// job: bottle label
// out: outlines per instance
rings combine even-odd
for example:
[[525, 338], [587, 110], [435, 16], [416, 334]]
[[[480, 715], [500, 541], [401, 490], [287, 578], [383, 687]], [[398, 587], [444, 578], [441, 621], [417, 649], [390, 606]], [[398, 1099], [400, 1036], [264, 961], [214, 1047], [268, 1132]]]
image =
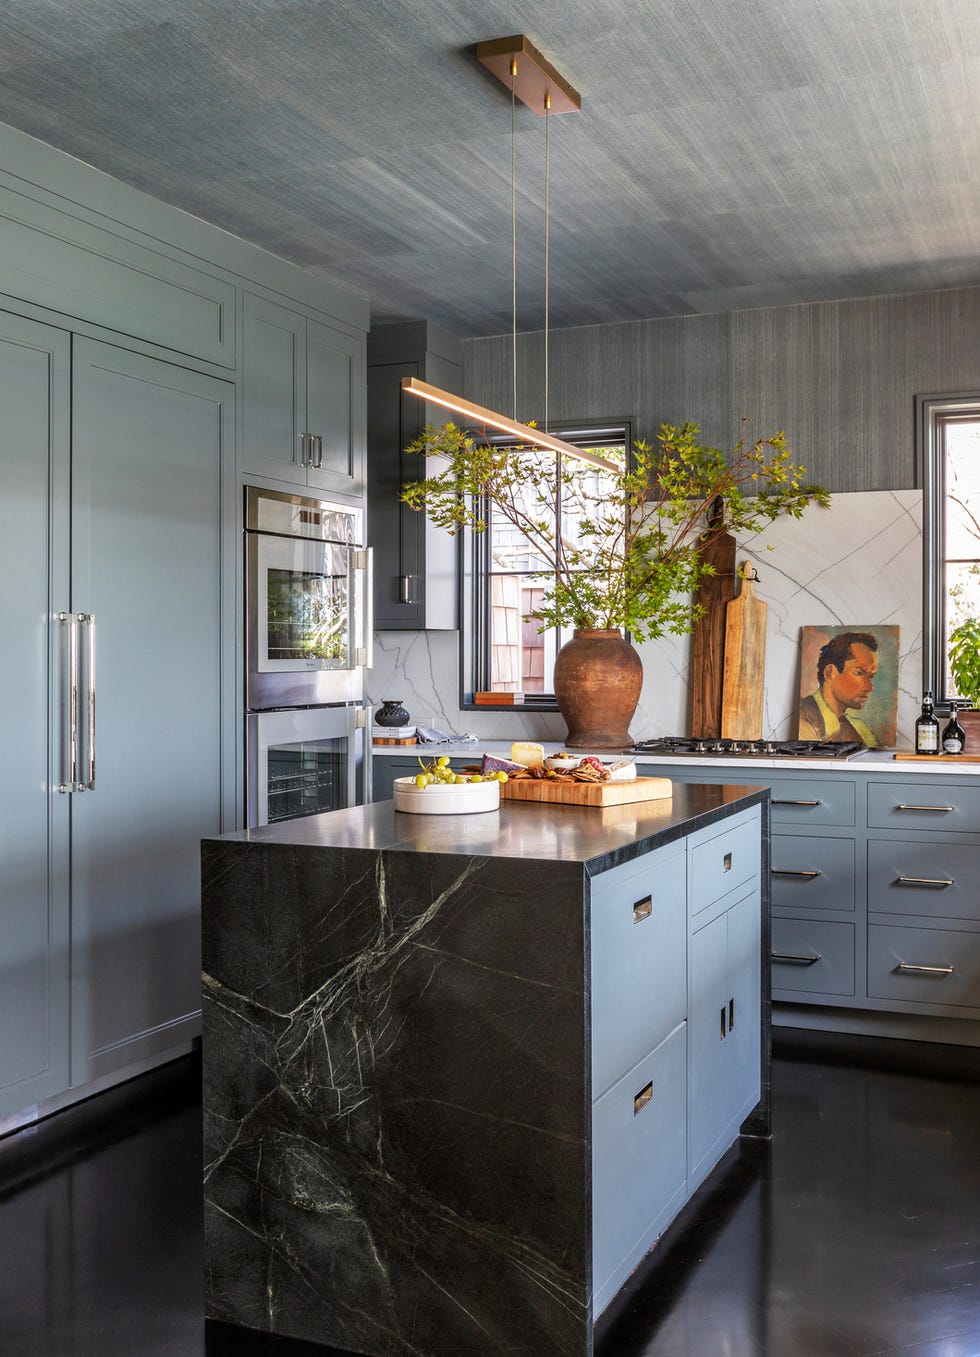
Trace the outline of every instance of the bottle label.
[[938, 752], [938, 730], [933, 726], [922, 727], [917, 731], [916, 742], [917, 752], [921, 753]]
[[963, 741], [957, 737], [945, 736], [943, 743], [943, 748], [946, 753], [955, 754], [961, 753], [963, 748]]

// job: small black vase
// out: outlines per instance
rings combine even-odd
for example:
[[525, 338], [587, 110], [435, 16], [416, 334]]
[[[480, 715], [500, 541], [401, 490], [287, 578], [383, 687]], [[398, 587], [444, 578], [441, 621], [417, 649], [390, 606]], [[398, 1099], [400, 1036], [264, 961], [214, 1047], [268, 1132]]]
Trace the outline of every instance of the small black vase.
[[388, 700], [383, 702], [380, 708], [375, 714], [373, 719], [375, 724], [384, 727], [398, 727], [408, 724], [410, 720], [409, 712], [402, 706], [400, 700]]

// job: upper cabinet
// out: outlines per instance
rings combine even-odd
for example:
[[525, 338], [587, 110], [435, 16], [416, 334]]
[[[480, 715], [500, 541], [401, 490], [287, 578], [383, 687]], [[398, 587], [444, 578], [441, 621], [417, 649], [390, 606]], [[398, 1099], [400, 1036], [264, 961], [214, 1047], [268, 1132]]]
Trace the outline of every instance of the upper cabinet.
[[369, 499], [368, 508], [368, 540], [375, 553], [375, 627], [377, 631], [457, 628], [457, 540], [429, 523], [424, 514], [411, 509], [399, 499], [403, 484], [426, 476], [426, 457], [405, 456], [404, 449], [419, 435], [426, 424], [442, 424], [449, 415], [401, 391], [402, 377], [416, 377], [457, 394], [462, 391], [462, 353], [459, 339], [427, 321], [379, 326], [370, 333], [367, 346]]
[[246, 292], [244, 298], [243, 345], [243, 470], [246, 476], [259, 476], [333, 494], [361, 497], [365, 489], [365, 398], [363, 338], [332, 328], [261, 296]]

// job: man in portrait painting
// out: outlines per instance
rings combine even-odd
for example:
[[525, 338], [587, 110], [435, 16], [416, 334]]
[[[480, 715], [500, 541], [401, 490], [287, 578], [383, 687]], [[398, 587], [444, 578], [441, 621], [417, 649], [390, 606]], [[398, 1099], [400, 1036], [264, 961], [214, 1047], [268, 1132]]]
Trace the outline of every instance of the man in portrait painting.
[[856, 714], [864, 707], [874, 690], [874, 681], [878, 668], [878, 640], [871, 632], [845, 631], [827, 641], [820, 651], [817, 663], [817, 687], [801, 701], [799, 716], [799, 738], [835, 742], [860, 742], [869, 747], [880, 748], [880, 741], [869, 725]]

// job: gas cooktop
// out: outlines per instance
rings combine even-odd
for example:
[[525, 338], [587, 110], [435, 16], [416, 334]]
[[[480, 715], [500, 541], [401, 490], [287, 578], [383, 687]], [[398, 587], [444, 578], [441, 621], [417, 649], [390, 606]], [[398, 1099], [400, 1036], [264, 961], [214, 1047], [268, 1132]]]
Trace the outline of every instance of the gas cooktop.
[[680, 737], [667, 736], [637, 742], [632, 749], [637, 753], [658, 753], [666, 755], [715, 756], [753, 756], [765, 758], [783, 757], [848, 759], [864, 750], [865, 746], [858, 742], [809, 741], [805, 740], [785, 741], [761, 740], [752, 741], [695, 737]]

